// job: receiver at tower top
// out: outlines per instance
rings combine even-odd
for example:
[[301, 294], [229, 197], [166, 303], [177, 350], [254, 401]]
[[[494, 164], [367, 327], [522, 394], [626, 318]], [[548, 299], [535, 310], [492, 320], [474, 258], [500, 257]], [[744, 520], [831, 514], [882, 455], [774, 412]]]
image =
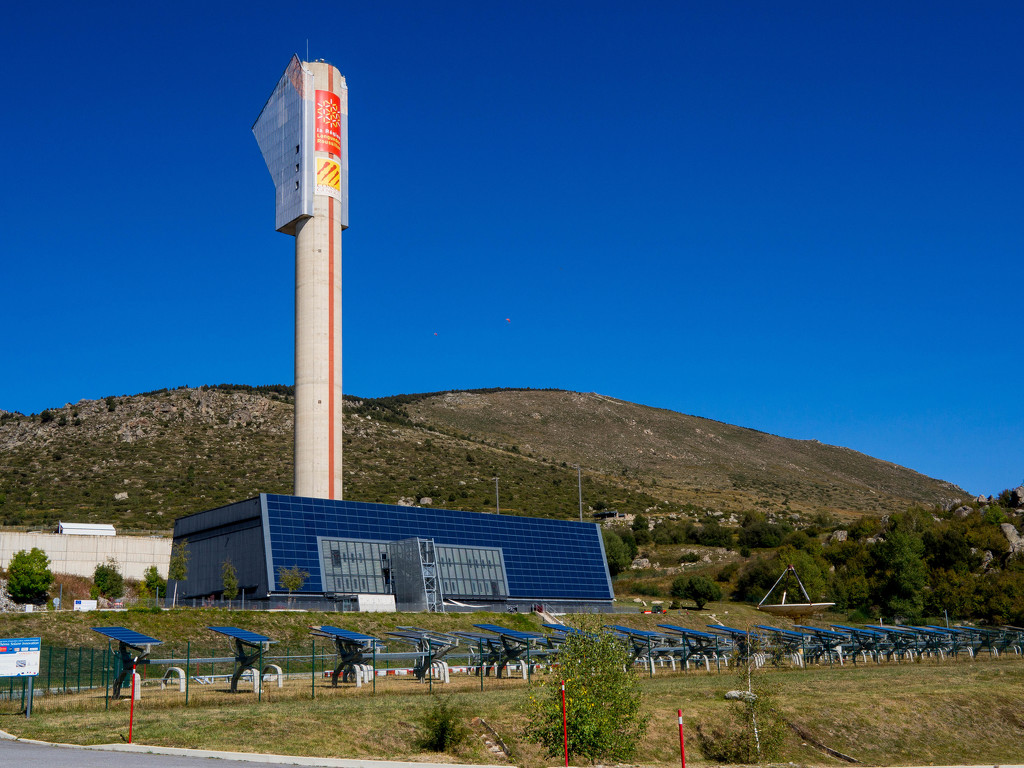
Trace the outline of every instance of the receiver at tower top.
[[302, 62], [294, 55], [252, 128], [276, 188], [275, 229], [295, 236], [296, 293], [295, 303], [295, 496], [342, 499], [342, 449], [341, 234], [348, 225], [348, 182], [347, 85], [337, 68], [324, 62]]

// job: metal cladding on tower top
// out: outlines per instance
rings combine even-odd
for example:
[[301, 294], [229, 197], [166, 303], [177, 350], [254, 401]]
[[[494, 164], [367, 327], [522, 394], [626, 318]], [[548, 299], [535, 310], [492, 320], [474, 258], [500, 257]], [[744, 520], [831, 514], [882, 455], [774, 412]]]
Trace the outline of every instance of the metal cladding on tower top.
[[338, 94], [314, 77], [314, 68], [334, 68], [318, 62], [306, 63], [293, 56], [272, 94], [263, 108], [252, 129], [276, 188], [276, 230], [294, 235], [297, 220], [314, 215], [314, 195], [327, 195], [341, 202], [340, 222], [342, 229], [348, 228], [348, 116], [347, 89], [344, 77], [337, 73]]
[[252, 128], [276, 189], [275, 229], [295, 236], [296, 299], [295, 358], [295, 494], [308, 497], [342, 499], [342, 447], [341, 236], [348, 223], [348, 183], [347, 84], [337, 68], [324, 62], [302, 62], [294, 55]]

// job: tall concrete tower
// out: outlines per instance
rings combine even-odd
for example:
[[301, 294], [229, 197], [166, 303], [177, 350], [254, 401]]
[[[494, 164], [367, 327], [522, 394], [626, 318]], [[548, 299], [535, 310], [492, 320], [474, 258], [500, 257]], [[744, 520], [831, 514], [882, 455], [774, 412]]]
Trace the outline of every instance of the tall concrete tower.
[[302, 62], [294, 55], [252, 128], [276, 188], [276, 230], [295, 236], [295, 496], [343, 499], [342, 446], [342, 317], [341, 234], [348, 226], [348, 176], [347, 85], [337, 68], [324, 62]]

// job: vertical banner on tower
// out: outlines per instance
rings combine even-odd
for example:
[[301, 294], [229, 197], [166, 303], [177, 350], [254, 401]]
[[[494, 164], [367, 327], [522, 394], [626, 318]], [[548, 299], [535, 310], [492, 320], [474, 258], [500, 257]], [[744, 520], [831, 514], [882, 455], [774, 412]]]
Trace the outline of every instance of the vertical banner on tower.
[[340, 201], [341, 197], [340, 187], [341, 175], [340, 165], [337, 161], [327, 158], [316, 158], [316, 170], [315, 195], [326, 195]]
[[329, 91], [317, 90], [316, 95], [315, 122], [315, 150], [339, 156], [341, 152], [340, 118], [341, 114], [339, 96]]

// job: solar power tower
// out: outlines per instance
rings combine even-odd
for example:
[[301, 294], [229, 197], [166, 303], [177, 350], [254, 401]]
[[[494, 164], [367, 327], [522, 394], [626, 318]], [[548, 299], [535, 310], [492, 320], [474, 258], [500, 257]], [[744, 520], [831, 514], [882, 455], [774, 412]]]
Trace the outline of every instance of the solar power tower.
[[295, 445], [294, 490], [296, 496], [343, 499], [342, 446], [342, 318], [341, 234], [348, 226], [348, 185], [347, 84], [337, 68], [322, 61], [304, 62], [294, 55], [252, 128], [276, 189], [275, 228], [295, 237]]

